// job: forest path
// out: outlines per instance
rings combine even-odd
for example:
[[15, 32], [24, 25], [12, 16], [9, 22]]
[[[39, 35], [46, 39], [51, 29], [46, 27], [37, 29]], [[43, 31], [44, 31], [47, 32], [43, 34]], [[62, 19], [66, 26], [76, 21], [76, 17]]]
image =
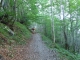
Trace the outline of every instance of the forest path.
[[57, 57], [56, 52], [54, 51], [52, 51], [46, 47], [46, 46], [42, 40], [40, 34], [33, 34], [32, 36], [32, 40], [31, 40], [26, 48], [25, 56], [24, 60], [59, 60]]

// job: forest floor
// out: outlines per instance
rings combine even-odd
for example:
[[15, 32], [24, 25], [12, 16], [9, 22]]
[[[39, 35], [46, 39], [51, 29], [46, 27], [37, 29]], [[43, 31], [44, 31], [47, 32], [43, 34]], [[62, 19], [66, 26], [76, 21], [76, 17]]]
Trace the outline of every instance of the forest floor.
[[[0, 49], [0, 54], [2, 54], [4, 56], [5, 60], [60, 60], [57, 55], [57, 52], [53, 50], [51, 50], [47, 47], [46, 46], [42, 40], [40, 34], [36, 33], [38, 34], [33, 34], [31, 40], [28, 41], [27, 45], [21, 46], [17, 46], [12, 49], [13, 50], [8, 51], [7, 49], [2, 50], [4, 49]], [[11, 51], [11, 53], [9, 52]]]

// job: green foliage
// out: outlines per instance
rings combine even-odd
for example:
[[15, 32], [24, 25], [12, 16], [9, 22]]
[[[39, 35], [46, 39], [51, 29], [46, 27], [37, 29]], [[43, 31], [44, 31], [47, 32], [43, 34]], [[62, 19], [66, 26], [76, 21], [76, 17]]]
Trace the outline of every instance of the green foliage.
[[42, 37], [42, 39], [46, 45], [50, 48], [53, 48], [54, 46], [53, 42], [47, 37], [45, 35], [41, 35]]
[[0, 17], [5, 14], [5, 12], [1, 10], [0, 11]]
[[18, 29], [20, 30], [18, 30], [21, 36], [21, 33], [28, 38], [31, 36], [30, 32], [28, 31], [27, 26], [23, 25], [18, 22], [16, 22], [15, 25], [17, 28]]
[[67, 60], [75, 60], [76, 59], [76, 55], [75, 55], [67, 50], [66, 50], [63, 48], [59, 46], [61, 45], [57, 44], [56, 43], [55, 48], [59, 53], [61, 55], [59, 55], [61, 59], [67, 58]]
[[21, 24], [18, 22], [16, 22], [14, 28], [15, 30], [15, 34], [12, 38], [16, 41], [17, 41], [18, 44], [22, 44], [26, 43], [26, 40], [30, 38], [31, 35], [29, 31], [28, 31], [26, 26]]
[[0, 24], [0, 33], [1, 33], [6, 36], [7, 36], [8, 32], [5, 30], [5, 26], [7, 26], [1, 23]]
[[80, 58], [80, 54], [74, 54], [70, 52], [67, 50], [66, 50], [63, 48], [58, 44], [53, 44], [53, 43], [50, 39], [43, 35], [42, 34], [42, 39], [44, 42], [49, 48], [54, 50], [54, 49], [60, 54], [58, 54], [61, 60], [79, 60]]
[[10, 29], [11, 28], [7, 28], [5, 29], [6, 25], [5, 25], [1, 23], [0, 24], [0, 38], [1, 36], [0, 40], [2, 37], [3, 40], [1, 40], [0, 41], [5, 41], [6, 40], [8, 41], [4, 43], [8, 43], [7, 42], [10, 44], [26, 44], [26, 41], [30, 38], [31, 34], [28, 30], [26, 26], [21, 24], [18, 22], [16, 22], [14, 28], [14, 33], [15, 33], [12, 37], [10, 33], [9, 35], [9, 33], [6, 29]]
[[80, 60], [80, 54], [76, 54], [76, 59], [74, 60]]

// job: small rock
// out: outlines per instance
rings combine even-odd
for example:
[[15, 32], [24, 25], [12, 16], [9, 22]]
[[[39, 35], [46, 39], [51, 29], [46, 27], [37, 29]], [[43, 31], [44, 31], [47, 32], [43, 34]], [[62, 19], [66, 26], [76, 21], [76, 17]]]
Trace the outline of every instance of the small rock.
[[1, 54], [0, 56], [0, 60], [5, 60], [3, 56]]

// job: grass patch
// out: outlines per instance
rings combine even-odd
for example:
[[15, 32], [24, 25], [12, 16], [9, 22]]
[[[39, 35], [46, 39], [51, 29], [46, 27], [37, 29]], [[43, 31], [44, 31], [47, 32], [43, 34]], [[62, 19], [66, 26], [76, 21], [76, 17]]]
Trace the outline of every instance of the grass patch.
[[[23, 45], [21, 44], [26, 44], [26, 40], [28, 40], [30, 38], [31, 34], [28, 30], [25, 25], [18, 23], [20, 22], [15, 22], [14, 27], [14, 33], [15, 33], [12, 37], [9, 33], [6, 29], [5, 30], [6, 25], [5, 25], [1, 23], [0, 24], [0, 43], [3, 43], [6, 41], [6, 43], [11, 44], [18, 44]], [[11, 29], [7, 26], [8, 27], [7, 29]], [[2, 42], [2, 41], [3, 41], [4, 42]]]
[[18, 44], [24, 44], [26, 41], [27, 40], [31, 37], [31, 33], [30, 32], [25, 25], [21, 24], [18, 22], [17, 21], [14, 25], [14, 30], [15, 28], [14, 33], [15, 31], [15, 36], [12, 38], [18, 42]]

